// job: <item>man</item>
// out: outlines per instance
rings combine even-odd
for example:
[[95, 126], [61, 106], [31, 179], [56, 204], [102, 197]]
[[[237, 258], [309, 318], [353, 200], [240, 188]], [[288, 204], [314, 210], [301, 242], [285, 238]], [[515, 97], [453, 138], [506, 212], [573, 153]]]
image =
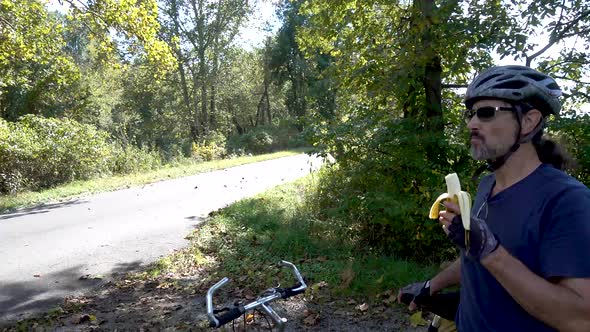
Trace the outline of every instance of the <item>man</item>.
[[449, 286], [460, 284], [460, 296], [454, 320], [460, 332], [477, 331], [590, 331], [590, 189], [560, 170], [564, 165], [565, 159], [555, 144], [542, 138], [545, 118], [552, 114], [558, 115], [561, 107], [559, 99], [561, 92], [555, 81], [546, 75], [530, 68], [521, 66], [502, 66], [491, 68], [480, 74], [468, 87], [465, 100], [467, 125], [471, 135], [471, 154], [474, 159], [486, 160], [493, 173], [483, 178], [479, 186], [472, 210], [469, 247], [465, 247], [465, 231], [461, 223], [459, 206], [445, 201], [446, 211], [440, 212], [439, 222], [447, 235], [461, 250], [461, 258], [427, 282], [413, 284], [401, 290], [398, 299], [409, 296], [412, 301], [410, 309], [422, 304], [427, 307], [435, 301], [437, 292]]

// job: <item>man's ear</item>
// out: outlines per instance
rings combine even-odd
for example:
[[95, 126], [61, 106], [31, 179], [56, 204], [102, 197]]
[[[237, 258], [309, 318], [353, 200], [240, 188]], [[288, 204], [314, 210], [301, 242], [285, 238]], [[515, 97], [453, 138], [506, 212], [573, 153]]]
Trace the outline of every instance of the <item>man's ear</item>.
[[528, 134], [532, 132], [540, 123], [542, 120], [542, 114], [539, 110], [535, 109], [531, 109], [523, 115], [521, 127], [521, 133], [523, 136]]

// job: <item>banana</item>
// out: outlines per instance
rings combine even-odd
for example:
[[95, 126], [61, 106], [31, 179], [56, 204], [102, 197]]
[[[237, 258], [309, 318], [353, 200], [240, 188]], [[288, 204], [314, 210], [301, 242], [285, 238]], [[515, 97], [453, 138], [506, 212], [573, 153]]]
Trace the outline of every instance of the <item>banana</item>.
[[461, 190], [460, 182], [456, 173], [452, 173], [444, 177], [447, 185], [447, 192], [440, 195], [430, 209], [429, 217], [432, 219], [439, 219], [440, 202], [447, 199], [459, 205], [461, 213], [462, 224], [465, 230], [465, 235], [466, 247], [470, 246], [469, 245], [470, 218], [471, 212], [471, 197], [469, 193]]

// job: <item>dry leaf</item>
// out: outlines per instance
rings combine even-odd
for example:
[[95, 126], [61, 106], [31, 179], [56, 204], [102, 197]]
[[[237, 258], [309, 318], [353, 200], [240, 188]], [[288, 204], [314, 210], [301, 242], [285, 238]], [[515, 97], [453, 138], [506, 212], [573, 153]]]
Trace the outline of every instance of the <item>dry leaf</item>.
[[305, 326], [313, 326], [318, 324], [320, 317], [320, 315], [318, 314], [309, 314], [303, 321]]
[[311, 288], [314, 291], [318, 291], [318, 290], [327, 286], [328, 286], [328, 283], [324, 281], [322, 281], [312, 285]]
[[367, 303], [364, 303], [356, 307], [358, 310], [362, 312], [366, 312], [367, 311], [369, 307]]
[[249, 312], [246, 316], [246, 322], [248, 323], [252, 322], [254, 318], [254, 314], [250, 313]]
[[94, 317], [94, 320], [96, 320], [96, 317], [87, 314], [76, 314], [72, 319], [72, 323], [75, 324], [80, 324], [91, 321], [92, 319], [90, 318]]
[[410, 316], [410, 322], [412, 327], [423, 326], [427, 325], [428, 324], [426, 320], [422, 317], [422, 312], [420, 311], [418, 311], [416, 312]]
[[248, 300], [252, 300], [256, 298], [254, 292], [248, 289], [243, 292], [243, 297]]
[[391, 306], [393, 304], [397, 302], [397, 297], [395, 295], [391, 294], [388, 298], [385, 298], [382, 302], [383, 304], [387, 306]]
[[353, 299], [349, 299], [347, 303], [349, 305], [355, 305], [357, 302]]

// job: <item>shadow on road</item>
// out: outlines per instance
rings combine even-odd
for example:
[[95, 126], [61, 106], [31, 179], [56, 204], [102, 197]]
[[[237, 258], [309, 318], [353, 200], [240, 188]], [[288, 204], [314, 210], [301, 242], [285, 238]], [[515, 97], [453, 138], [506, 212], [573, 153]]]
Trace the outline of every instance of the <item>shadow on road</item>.
[[89, 202], [86, 200], [73, 200], [71, 201], [63, 202], [47, 204], [43, 204], [33, 207], [18, 209], [18, 210], [2, 214], [0, 214], [0, 220], [5, 220], [19, 217], [27, 215], [46, 213], [50, 212], [52, 210], [64, 207], [75, 205], [83, 204]]
[[60, 305], [64, 304], [64, 298], [69, 295], [78, 295], [85, 291], [104, 285], [108, 285], [113, 278], [127, 273], [140, 271], [144, 267], [141, 262], [137, 261], [118, 265], [106, 275], [102, 276], [93, 276], [84, 273], [86, 266], [80, 265], [57, 272], [45, 275], [29, 280], [2, 284], [0, 288], [0, 327], [18, 320], [41, 312], [45, 312]]

